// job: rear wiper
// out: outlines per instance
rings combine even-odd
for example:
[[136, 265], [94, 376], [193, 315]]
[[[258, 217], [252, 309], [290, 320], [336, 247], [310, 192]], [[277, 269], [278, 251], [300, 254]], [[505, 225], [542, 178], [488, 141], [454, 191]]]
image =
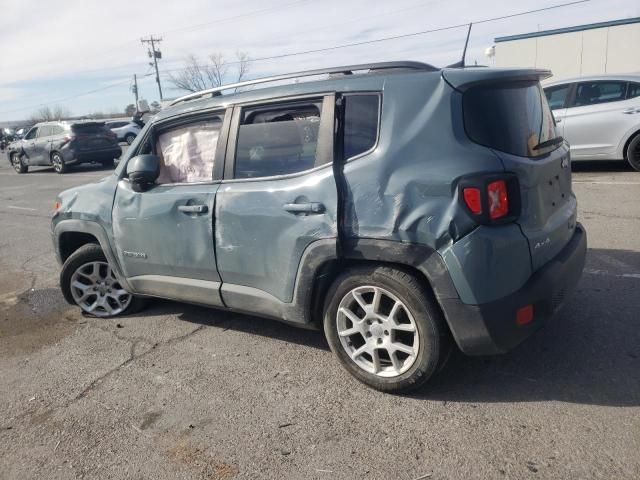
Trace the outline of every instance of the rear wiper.
[[542, 142], [537, 145], [533, 147], [533, 150], [537, 150], [556, 145], [562, 143], [565, 139], [561, 136], [559, 136], [543, 142]]

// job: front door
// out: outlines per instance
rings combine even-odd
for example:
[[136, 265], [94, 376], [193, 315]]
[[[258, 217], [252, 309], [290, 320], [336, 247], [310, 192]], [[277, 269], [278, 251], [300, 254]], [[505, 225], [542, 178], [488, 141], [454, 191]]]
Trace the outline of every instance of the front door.
[[252, 310], [269, 314], [271, 306], [291, 302], [298, 268], [304, 251], [313, 241], [337, 238], [337, 192], [332, 167], [333, 152], [334, 94], [275, 103], [247, 105], [235, 108], [229, 138], [224, 182], [216, 195], [216, 247], [218, 254], [218, 268], [223, 282], [222, 296], [226, 305], [239, 310]]
[[42, 154], [39, 147], [39, 143], [42, 139], [41, 133], [46, 133], [44, 132], [50, 128], [47, 126], [43, 126], [39, 127], [33, 127], [27, 134], [22, 141], [22, 146], [25, 156], [26, 164], [31, 165], [39, 165]]
[[215, 199], [219, 184], [216, 163], [223, 158], [225, 142], [219, 140], [229, 122], [231, 111], [226, 123], [223, 112], [210, 113], [191, 120], [160, 124], [147, 134], [147, 139], [142, 141], [139, 153], [153, 152], [160, 157], [161, 171], [156, 185], [144, 192], [135, 192], [126, 178], [120, 180], [115, 196], [113, 212], [113, 226], [117, 255], [126, 276], [135, 293], [157, 296], [209, 305], [221, 305], [219, 289], [220, 277], [217, 272], [213, 230]]

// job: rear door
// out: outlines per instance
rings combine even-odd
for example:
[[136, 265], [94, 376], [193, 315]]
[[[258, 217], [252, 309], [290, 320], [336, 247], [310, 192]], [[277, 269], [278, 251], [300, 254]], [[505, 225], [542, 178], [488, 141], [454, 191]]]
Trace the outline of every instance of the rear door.
[[214, 243], [214, 222], [215, 200], [222, 172], [227, 130], [231, 116], [230, 109], [227, 114], [223, 111], [212, 112], [155, 126], [141, 143], [136, 154], [155, 152], [161, 159], [161, 171], [156, 185], [144, 192], [135, 192], [126, 178], [119, 181], [115, 196], [113, 211], [113, 226], [117, 255], [126, 276], [137, 293], [217, 306], [222, 304], [219, 291], [220, 277], [217, 270]]
[[565, 111], [563, 123], [564, 128], [563, 133], [571, 147], [572, 158], [577, 160], [582, 159], [614, 158], [617, 146], [622, 136], [628, 129], [629, 118], [624, 113], [627, 83], [620, 81], [591, 81], [577, 83], [573, 100]]
[[251, 300], [262, 297], [264, 310], [268, 303], [291, 302], [297, 271], [304, 251], [315, 240], [336, 238], [337, 191], [332, 169], [335, 96], [330, 94], [273, 103], [260, 103], [237, 106], [234, 111], [225, 166], [225, 179], [216, 196], [216, 245], [219, 272], [223, 282], [222, 296], [227, 306], [245, 311]]

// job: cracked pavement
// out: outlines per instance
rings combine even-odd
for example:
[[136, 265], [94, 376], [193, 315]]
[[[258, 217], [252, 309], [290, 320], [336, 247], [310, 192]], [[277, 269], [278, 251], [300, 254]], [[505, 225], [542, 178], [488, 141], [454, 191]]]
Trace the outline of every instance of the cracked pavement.
[[101, 178], [110, 172], [87, 165], [61, 177], [45, 167], [17, 176], [2, 157], [0, 167], [0, 479], [174, 479], [417, 479], [521, 478], [568, 479], [599, 478], [640, 479], [640, 245], [640, 176], [617, 162], [577, 165], [574, 178], [581, 219], [590, 234], [587, 268], [576, 293], [552, 323], [513, 352], [499, 357], [469, 358], [455, 352], [446, 368], [422, 391], [407, 397], [378, 393], [354, 381], [333, 358], [320, 332], [300, 330], [272, 321], [170, 302], [153, 300], [141, 313], [111, 320], [86, 317], [64, 301], [57, 287], [59, 268], [54, 259], [49, 232], [49, 215], [57, 191]]

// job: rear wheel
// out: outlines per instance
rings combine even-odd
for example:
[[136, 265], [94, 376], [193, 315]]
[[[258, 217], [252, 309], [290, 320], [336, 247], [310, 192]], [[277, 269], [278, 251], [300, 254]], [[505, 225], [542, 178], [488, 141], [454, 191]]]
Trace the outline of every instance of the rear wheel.
[[17, 153], [12, 153], [11, 156], [11, 163], [14, 169], [18, 174], [22, 174], [27, 172], [28, 171], [28, 167], [24, 162], [22, 156]]
[[60, 276], [60, 284], [64, 297], [69, 303], [78, 305], [85, 313], [98, 317], [108, 318], [137, 311], [144, 305], [144, 300], [129, 293], [121, 286], [98, 244], [87, 244], [78, 249], [65, 261]]
[[350, 269], [338, 277], [330, 289], [325, 304], [324, 329], [329, 345], [344, 367], [360, 381], [378, 390], [389, 392], [409, 391], [421, 387], [436, 372], [449, 352], [449, 338], [448, 331], [431, 295], [422, 283], [412, 274], [399, 269], [367, 266]]
[[640, 133], [638, 133], [632, 139], [627, 147], [626, 158], [628, 162], [635, 171], [640, 171]]
[[114, 159], [112, 158], [113, 159], [104, 160], [101, 162], [103, 166], [109, 168], [113, 168], [114, 166]]
[[63, 174], [68, 170], [68, 166], [66, 164], [62, 155], [58, 152], [53, 152], [51, 155], [51, 162], [55, 172], [59, 174]]
[[136, 137], [136, 135], [132, 133], [128, 133], [125, 137], [125, 140], [128, 145], [131, 145], [135, 139]]

